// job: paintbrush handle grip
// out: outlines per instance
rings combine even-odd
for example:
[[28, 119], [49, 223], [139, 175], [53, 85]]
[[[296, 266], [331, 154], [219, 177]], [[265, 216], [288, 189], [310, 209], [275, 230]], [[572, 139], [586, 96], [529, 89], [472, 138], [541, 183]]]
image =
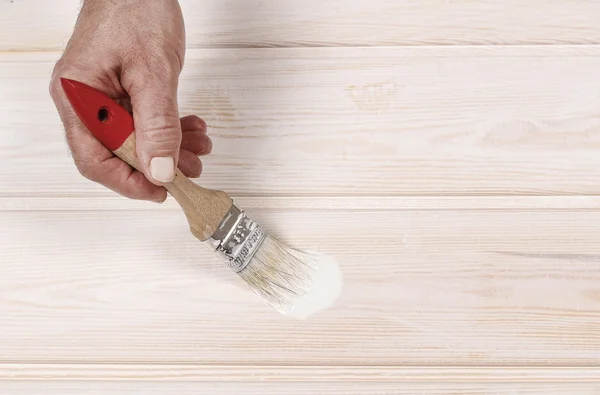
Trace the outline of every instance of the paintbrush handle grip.
[[[207, 189], [196, 184], [189, 179], [177, 168], [174, 181], [165, 184], [165, 188], [175, 199], [181, 207], [186, 215], [192, 234], [201, 241], [205, 241], [214, 234], [223, 219], [227, 214], [233, 203], [231, 198], [223, 191]], [[135, 169], [139, 170], [139, 164], [136, 152], [135, 133], [131, 133], [121, 146], [113, 152], [119, 157]]]

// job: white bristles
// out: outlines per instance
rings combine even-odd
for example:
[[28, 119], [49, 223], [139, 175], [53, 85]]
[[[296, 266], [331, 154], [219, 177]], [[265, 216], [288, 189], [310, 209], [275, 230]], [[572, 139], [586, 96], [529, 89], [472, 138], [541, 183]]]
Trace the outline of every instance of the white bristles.
[[342, 288], [342, 275], [339, 267], [334, 258], [316, 252], [306, 253], [292, 248], [268, 235], [246, 268], [238, 273], [254, 292], [260, 296], [265, 302], [283, 314], [303, 319], [332, 306], [339, 296]]
[[284, 314], [289, 313], [297, 299], [305, 297], [311, 288], [316, 272], [316, 258], [291, 248], [271, 236], [267, 236], [247, 267], [238, 274], [250, 287], [254, 291], [269, 304]]
[[342, 283], [342, 276], [336, 261], [332, 258], [319, 253], [305, 253], [292, 248], [266, 233], [262, 227], [247, 214], [233, 204], [229, 211], [209, 241], [211, 247], [248, 286], [256, 294], [266, 303], [281, 313], [299, 318], [304, 318], [332, 305], [341, 291]]

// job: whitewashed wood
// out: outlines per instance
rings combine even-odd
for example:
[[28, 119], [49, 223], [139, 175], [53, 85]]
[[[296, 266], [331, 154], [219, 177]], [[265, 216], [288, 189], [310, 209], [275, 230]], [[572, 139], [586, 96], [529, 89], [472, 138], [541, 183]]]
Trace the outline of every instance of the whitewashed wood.
[[[348, 211], [371, 209], [376, 210], [436, 210], [440, 211], [471, 210], [560, 210], [583, 209], [596, 211], [600, 210], [600, 196], [485, 196], [481, 197], [453, 196], [437, 197], [433, 196], [423, 197], [309, 197], [233, 196], [237, 205], [249, 210], [259, 209], [276, 210], [296, 209]], [[172, 197], [168, 197], [167, 201], [159, 205], [149, 202], [126, 199], [120, 196], [103, 197], [75, 196], [73, 197], [46, 197], [0, 198], [0, 211], [133, 211], [180, 211], [181, 207]]]
[[600, 225], [595, 210], [472, 210], [352, 211], [292, 209], [258, 209], [251, 212], [270, 231], [298, 248], [320, 250], [338, 257], [344, 274], [344, 291], [336, 306], [303, 322], [283, 318], [249, 295], [219, 261], [189, 234], [184, 216], [176, 211], [146, 211], [0, 212], [0, 323], [0, 362], [93, 363], [300, 365], [433, 365], [555, 366], [595, 365], [599, 357], [600, 293]]
[[[202, 182], [229, 190], [271, 228], [298, 246], [325, 250], [341, 257], [348, 285], [339, 306], [306, 323], [285, 321], [247, 296], [228, 271], [188, 234], [185, 220], [172, 200], [163, 206], [126, 201], [80, 178], [69, 161], [57, 118], [47, 95], [47, 77], [56, 54], [0, 54], [0, 164], [5, 170], [0, 176], [0, 394], [200, 393], [445, 394], [600, 394], [600, 372], [594, 366], [600, 356], [599, 220], [598, 196], [568, 196], [598, 194], [600, 111], [599, 47], [569, 47], [409, 48], [189, 51], [181, 98], [184, 112], [200, 112], [210, 122], [217, 143]], [[183, 0], [191, 48], [483, 44], [600, 44], [600, 3], [594, 0], [565, 3], [544, 0], [459, 2], [442, 0], [408, 1], [205, 1]], [[0, 0], [0, 51], [56, 50], [65, 45], [79, 1]], [[472, 367], [404, 367], [409, 364], [468, 365]], [[503, 195], [565, 195], [536, 197]]]
[[371, 382], [295, 382], [291, 383], [271, 382], [233, 382], [229, 383], [209, 382], [175, 382], [165, 383], [161, 382], [97, 381], [74, 382], [36, 381], [19, 381], [15, 382], [0, 382], [0, 392], [5, 391], [11, 395], [66, 395], [70, 394], [85, 395], [127, 395], [136, 394], [171, 395], [175, 392], [179, 394], [242, 395], [302, 395], [310, 394], [329, 395], [356, 395], [360, 394], [371, 395], [411, 395], [420, 394], [443, 395], [504, 395], [533, 394], [556, 395], [598, 395], [600, 391], [600, 384], [575, 382], [561, 383], [541, 382], [515, 383], [481, 383], [465, 382], [459, 383], [437, 382], [391, 382], [385, 383]]
[[[405, 45], [504, 44], [600, 44], [600, 4], [595, 0], [556, 1], [546, 0], [505, 0], [501, 2], [490, 0], [468, 1], [426, 0], [415, 1], [405, 0], [311, 0], [307, 1], [285, 0], [236, 0], [224, 2], [219, 0], [181, 0], [186, 22], [187, 40], [191, 48], [226, 47]], [[0, 51], [53, 50], [63, 47], [69, 37], [78, 12], [80, 0], [55, 0], [51, 1], [21, 0], [1, 0], [0, 5]]]
[[[599, 165], [600, 127], [600, 46], [583, 47], [379, 48], [204, 50], [191, 51], [180, 89], [182, 116], [194, 112], [207, 120], [214, 143], [213, 154], [206, 159], [202, 186], [222, 189], [235, 196], [301, 196], [570, 195], [597, 195], [600, 191]], [[0, 56], [0, 85], [4, 139], [0, 139], [0, 165], [11, 172], [0, 172], [0, 194], [5, 197], [76, 196], [113, 196], [112, 192], [82, 178], [71, 163], [56, 111], [47, 94], [48, 76], [57, 53], [43, 54], [7, 54]]]
[[162, 383], [182, 382], [207, 383], [276, 383], [280, 384], [309, 382], [322, 384], [333, 383], [370, 383], [374, 385], [403, 382], [439, 385], [445, 383], [463, 384], [496, 385], [502, 383], [534, 383], [540, 385], [551, 383], [591, 383], [600, 385], [600, 369], [596, 367], [558, 367], [546, 366], [542, 367], [474, 366], [325, 366], [281, 365], [226, 365], [162, 364], [158, 363], [146, 364], [53, 364], [33, 363], [31, 364], [0, 364], [0, 383], [12, 383], [25, 380], [33, 380], [80, 381], [87, 380], [147, 382]]

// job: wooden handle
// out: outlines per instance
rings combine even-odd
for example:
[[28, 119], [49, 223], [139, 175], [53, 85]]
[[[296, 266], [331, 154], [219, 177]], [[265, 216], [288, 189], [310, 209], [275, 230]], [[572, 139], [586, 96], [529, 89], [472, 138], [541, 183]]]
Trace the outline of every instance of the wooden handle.
[[[229, 210], [233, 202], [231, 198], [223, 191], [212, 190], [204, 188], [194, 183], [188, 178], [177, 168], [175, 178], [172, 182], [165, 184], [165, 188], [176, 200], [182, 208], [187, 218], [192, 234], [201, 241], [207, 240], [215, 231]], [[139, 170], [138, 159], [136, 152], [136, 140], [135, 133], [131, 133], [122, 145], [113, 152], [135, 169]]]

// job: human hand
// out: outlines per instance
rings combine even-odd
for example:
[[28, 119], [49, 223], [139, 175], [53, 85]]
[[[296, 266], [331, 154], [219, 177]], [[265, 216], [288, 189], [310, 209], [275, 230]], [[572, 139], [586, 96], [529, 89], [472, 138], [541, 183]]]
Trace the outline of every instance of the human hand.
[[[185, 28], [178, 0], [133, 0], [127, 1], [85, 0], [71, 38], [62, 56], [54, 67], [50, 87], [50, 93], [65, 129], [68, 144], [77, 168], [83, 176], [129, 198], [162, 202], [168, 196], [163, 184], [173, 180], [176, 166], [188, 177], [200, 177], [202, 164], [198, 156], [208, 154], [212, 148], [211, 139], [206, 135], [206, 122], [195, 116], [180, 118], [177, 99], [178, 80], [183, 66], [185, 49]], [[106, 93], [132, 112], [136, 129], [136, 148], [141, 171], [133, 169], [96, 140], [74, 113], [61, 87], [60, 77], [75, 79]]]

